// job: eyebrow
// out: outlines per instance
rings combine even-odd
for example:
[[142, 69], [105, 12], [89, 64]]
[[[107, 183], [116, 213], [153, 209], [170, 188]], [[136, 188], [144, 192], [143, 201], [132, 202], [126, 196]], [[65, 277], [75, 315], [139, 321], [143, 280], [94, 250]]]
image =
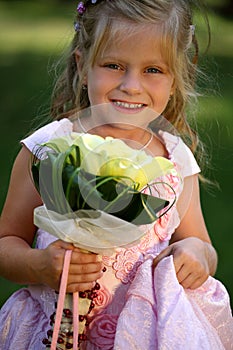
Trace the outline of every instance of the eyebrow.
[[[145, 66], [160, 66], [166, 68], [168, 68], [168, 64], [164, 61], [163, 61], [156, 59], [154, 60], [146, 61], [142, 62], [142, 65]], [[102, 55], [98, 57], [96, 61], [101, 60], [118, 61], [120, 61], [125, 62], [124, 58], [111, 55]]]

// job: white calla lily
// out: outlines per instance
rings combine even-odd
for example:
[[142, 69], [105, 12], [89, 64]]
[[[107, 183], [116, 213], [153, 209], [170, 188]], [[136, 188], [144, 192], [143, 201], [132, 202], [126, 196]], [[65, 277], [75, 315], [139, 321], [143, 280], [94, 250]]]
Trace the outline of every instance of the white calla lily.
[[65, 152], [70, 146], [74, 145], [78, 146], [80, 150], [81, 166], [84, 170], [93, 174], [103, 176], [127, 177], [133, 180], [138, 186], [138, 190], [140, 190], [153, 180], [174, 171], [174, 166], [172, 162], [163, 157], [153, 157], [144, 151], [131, 148], [126, 143], [119, 139], [115, 139], [111, 137], [104, 138], [98, 135], [84, 134], [74, 132], [69, 135], [61, 138], [55, 139], [45, 144], [58, 152]]

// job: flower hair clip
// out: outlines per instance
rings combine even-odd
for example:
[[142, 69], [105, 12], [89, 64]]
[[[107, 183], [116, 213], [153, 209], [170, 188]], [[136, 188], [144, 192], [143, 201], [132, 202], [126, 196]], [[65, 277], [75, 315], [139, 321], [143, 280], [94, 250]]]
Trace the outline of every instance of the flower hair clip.
[[195, 27], [197, 27], [193, 24], [191, 24], [190, 27], [191, 33], [193, 37], [195, 33]]
[[78, 6], [77, 7], [77, 11], [79, 15], [83, 15], [84, 11], [85, 12], [89, 2], [94, 5], [95, 4], [96, 4], [98, 0], [90, 0], [92, 1], [87, 0], [85, 1], [83, 1], [79, 2]]
[[[79, 17], [83, 17], [82, 16], [85, 12], [89, 4], [90, 5], [94, 5], [96, 4], [98, 0], [86, 0], [84, 1], [80, 1], [78, 4], [77, 8], [77, 12]], [[74, 24], [74, 28], [77, 33], [80, 29], [80, 24], [77, 20]]]

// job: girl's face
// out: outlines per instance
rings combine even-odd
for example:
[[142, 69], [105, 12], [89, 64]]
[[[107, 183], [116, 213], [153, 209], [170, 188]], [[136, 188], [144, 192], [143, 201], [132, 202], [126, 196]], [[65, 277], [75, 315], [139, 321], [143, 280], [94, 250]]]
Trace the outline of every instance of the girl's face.
[[[163, 112], [169, 100], [170, 95], [172, 94], [174, 79], [162, 55], [160, 44], [160, 35], [155, 33], [155, 26], [149, 25], [142, 27], [138, 26], [138, 30], [134, 33], [128, 36], [126, 31], [122, 31], [116, 39], [109, 42], [103, 53], [101, 53], [87, 73], [87, 82], [89, 99], [92, 106], [97, 104], [110, 103], [115, 110], [132, 117], [132, 123], [143, 110], [150, 107], [158, 116]], [[143, 120], [141, 126], [147, 125], [152, 120]], [[154, 116], [150, 114], [147, 119], [154, 119]]]

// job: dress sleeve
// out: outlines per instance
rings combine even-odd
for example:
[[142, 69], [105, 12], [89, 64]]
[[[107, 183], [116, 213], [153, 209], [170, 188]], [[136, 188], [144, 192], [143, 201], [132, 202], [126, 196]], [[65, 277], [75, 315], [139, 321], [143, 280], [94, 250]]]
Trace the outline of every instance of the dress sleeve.
[[183, 141], [180, 137], [176, 136], [173, 135], [167, 132], [162, 132], [162, 130], [159, 134], [163, 141], [169, 154], [169, 159], [176, 164], [183, 178], [186, 177], [199, 173], [201, 170], [197, 163], [197, 162], [193, 154], [189, 148]]
[[72, 132], [73, 128], [73, 124], [72, 123], [69, 119], [65, 118], [58, 121], [54, 121], [44, 126], [37, 130], [29, 136], [20, 141], [20, 143], [27, 147], [33, 154], [36, 154], [38, 150], [41, 145], [42, 144], [54, 138], [61, 137], [67, 135]]

